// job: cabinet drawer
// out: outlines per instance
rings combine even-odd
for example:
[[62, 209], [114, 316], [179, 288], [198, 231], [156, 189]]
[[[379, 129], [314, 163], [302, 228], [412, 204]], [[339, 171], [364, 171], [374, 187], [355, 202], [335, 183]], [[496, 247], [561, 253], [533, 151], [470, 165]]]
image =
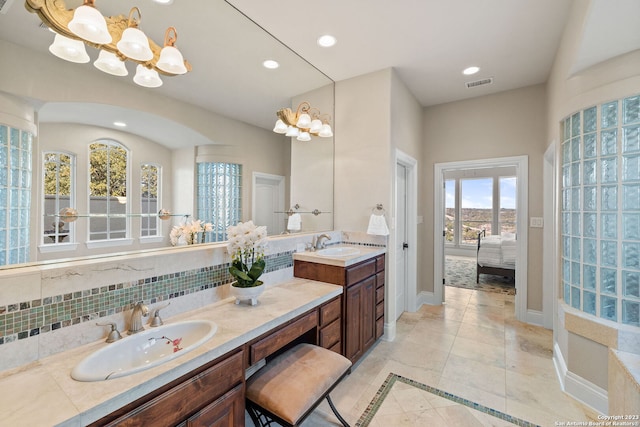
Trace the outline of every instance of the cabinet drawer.
[[376, 339], [380, 338], [383, 335], [384, 331], [384, 317], [380, 317], [376, 322], [376, 331], [375, 335]]
[[341, 354], [342, 354], [342, 341], [338, 342], [330, 348], [328, 349], [336, 353]]
[[337, 343], [341, 341], [341, 323], [338, 318], [336, 321], [325, 327], [320, 330], [320, 346], [326, 348], [330, 348]]
[[316, 310], [295, 321], [255, 343], [250, 345], [250, 365], [274, 353], [278, 350], [299, 337], [311, 329], [317, 327], [318, 323], [318, 314]]
[[363, 280], [375, 274], [376, 259], [372, 259], [367, 261], [366, 261], [349, 268], [346, 271], [346, 285], [348, 286], [354, 284]]
[[384, 301], [385, 291], [384, 287], [380, 287], [376, 289], [376, 304], [380, 303]]
[[384, 302], [381, 302], [376, 305], [376, 319], [378, 319], [384, 315]]
[[385, 255], [382, 255], [376, 258], [376, 272], [384, 271], [385, 267]]
[[324, 305], [320, 309], [320, 326], [323, 327], [329, 324], [340, 317], [342, 308], [341, 303], [341, 298], [339, 297]]
[[384, 286], [385, 282], [385, 272], [383, 271], [376, 274], [376, 286], [379, 287]]
[[241, 388], [244, 376], [243, 361], [243, 353], [239, 352], [182, 383], [111, 422], [103, 425], [112, 426], [175, 425], [182, 421], [189, 416], [225, 394], [229, 390], [239, 383]]

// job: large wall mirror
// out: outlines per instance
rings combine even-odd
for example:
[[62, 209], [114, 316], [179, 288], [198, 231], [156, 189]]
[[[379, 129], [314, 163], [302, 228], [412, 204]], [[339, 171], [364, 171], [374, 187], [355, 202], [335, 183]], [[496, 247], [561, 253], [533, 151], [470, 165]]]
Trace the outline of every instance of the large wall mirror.
[[[92, 65], [99, 51], [87, 46], [90, 62], [81, 64], [66, 62], [48, 53], [55, 35], [42, 25], [40, 19], [16, 0], [0, 9], [0, 136], [0, 269], [30, 263], [172, 247], [173, 226], [201, 219], [214, 229], [196, 242], [224, 239], [224, 220], [253, 220], [268, 227], [269, 235], [333, 229], [333, 138], [317, 138], [304, 142], [273, 132], [277, 110], [307, 102], [333, 120], [334, 82], [233, 7], [232, 2], [213, 0], [199, 4], [197, 14], [186, 1], [163, 5], [147, 0], [138, 5], [143, 17], [140, 26], [148, 37], [161, 45], [167, 26], [177, 27], [177, 45], [194, 70], [183, 76], [163, 77], [162, 87], [144, 88], [132, 83], [136, 63], [126, 63], [130, 75], [121, 78], [103, 73]], [[120, 2], [98, 2], [97, 7], [104, 16], [127, 15]], [[262, 66], [265, 59], [277, 60], [279, 67], [271, 70]], [[59, 217], [64, 208], [74, 209], [78, 217]], [[224, 204], [206, 197], [224, 191]], [[66, 0], [67, 9], [82, 5], [81, 0]], [[173, 214], [163, 221], [157, 214], [161, 208]], [[291, 213], [299, 214], [292, 223]]]

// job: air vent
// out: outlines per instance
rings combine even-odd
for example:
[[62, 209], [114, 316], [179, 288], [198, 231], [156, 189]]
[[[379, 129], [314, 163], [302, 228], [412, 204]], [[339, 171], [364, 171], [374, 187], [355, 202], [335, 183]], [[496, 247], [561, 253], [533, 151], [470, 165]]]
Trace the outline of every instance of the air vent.
[[6, 14], [14, 0], [0, 0], [0, 13], [2, 14]]
[[470, 82], [466, 82], [466, 87], [468, 88], [472, 88], [489, 84], [493, 84], [493, 78], [491, 77], [489, 78], [483, 79], [475, 81]]

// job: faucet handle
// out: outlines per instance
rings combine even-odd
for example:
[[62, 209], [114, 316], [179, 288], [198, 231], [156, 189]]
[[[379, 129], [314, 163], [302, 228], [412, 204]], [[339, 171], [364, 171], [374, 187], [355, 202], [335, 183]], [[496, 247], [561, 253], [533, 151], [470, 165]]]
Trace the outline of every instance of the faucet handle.
[[122, 337], [119, 331], [118, 331], [116, 323], [112, 322], [109, 322], [105, 323], [96, 323], [97, 326], [111, 326], [111, 330], [107, 337], [106, 341], [107, 343], [111, 343], [116, 341], [122, 338]]
[[170, 305], [170, 302], [166, 304], [159, 307], [155, 309], [153, 316], [150, 322], [150, 327], [155, 327], [163, 325], [163, 322], [160, 316], [160, 310], [165, 308]]

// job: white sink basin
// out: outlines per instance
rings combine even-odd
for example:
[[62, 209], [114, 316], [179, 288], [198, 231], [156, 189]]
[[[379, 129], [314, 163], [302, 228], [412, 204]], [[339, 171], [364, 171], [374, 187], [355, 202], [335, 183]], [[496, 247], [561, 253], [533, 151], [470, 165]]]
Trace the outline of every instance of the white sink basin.
[[212, 337], [217, 332], [217, 325], [213, 322], [202, 320], [194, 320], [175, 323], [149, 329], [131, 336], [125, 336], [121, 339], [104, 347], [88, 356], [72, 369], [71, 377], [78, 381], [100, 381], [129, 375], [161, 364], [174, 359], [201, 345]]
[[323, 249], [316, 252], [317, 255], [325, 257], [345, 257], [359, 254], [360, 250], [356, 248], [348, 247], [332, 247]]

